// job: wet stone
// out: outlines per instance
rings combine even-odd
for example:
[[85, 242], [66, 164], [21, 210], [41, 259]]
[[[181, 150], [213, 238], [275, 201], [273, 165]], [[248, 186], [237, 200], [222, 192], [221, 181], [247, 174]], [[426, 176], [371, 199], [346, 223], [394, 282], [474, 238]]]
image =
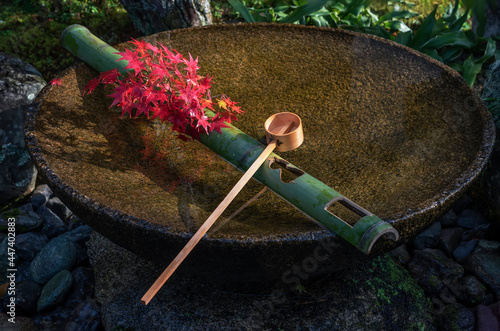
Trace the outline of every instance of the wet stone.
[[434, 317], [435, 324], [438, 330], [449, 330], [472, 331], [474, 330], [475, 320], [474, 315], [471, 310], [459, 303], [454, 303], [445, 306], [442, 313]]
[[459, 298], [460, 301], [466, 304], [472, 305], [476, 305], [479, 303], [483, 302], [486, 295], [486, 291], [484, 286], [475, 276], [467, 275], [459, 280], [458, 287], [460, 293]]
[[64, 205], [58, 197], [54, 197], [50, 199], [47, 202], [46, 206], [54, 212], [61, 220], [66, 221], [68, 220], [73, 213]]
[[42, 229], [42, 233], [48, 237], [52, 238], [66, 232], [67, 228], [66, 224], [51, 210], [45, 206], [41, 206], [38, 211], [39, 212], [44, 223]]
[[30, 201], [34, 209], [37, 209], [42, 206], [46, 204], [49, 199], [53, 196], [53, 192], [52, 191], [47, 184], [43, 184], [38, 186], [37, 186], [33, 192], [32, 193], [30, 199]]
[[442, 251], [435, 249], [425, 249], [423, 250], [416, 250], [413, 252], [414, 256], [408, 263], [408, 269], [412, 275], [428, 294], [437, 293], [443, 290], [444, 286], [448, 283], [454, 283], [463, 276], [464, 270], [462, 266], [447, 257]]
[[427, 248], [434, 248], [438, 245], [441, 231], [441, 223], [436, 222], [426, 230], [419, 235], [414, 238], [413, 243], [414, 248], [420, 250]]
[[456, 226], [457, 224], [458, 218], [456, 214], [453, 210], [449, 210], [440, 220], [440, 222], [443, 227], [449, 227]]
[[39, 253], [48, 242], [48, 238], [44, 235], [39, 233], [29, 232], [16, 236], [15, 246], [16, 252], [19, 258], [25, 261], [32, 261], [35, 256]]
[[[15, 294], [11, 296], [13, 297], [15, 298], [16, 310], [21, 314], [31, 314], [36, 312], [37, 304], [39, 298], [41, 293], [42, 287], [38, 284], [32, 281], [24, 281], [20, 282], [16, 282]], [[11, 295], [7, 294], [4, 298], [4, 306], [10, 299]]]
[[460, 227], [453, 227], [442, 229], [440, 237], [440, 246], [443, 250], [448, 256], [452, 257], [455, 249], [457, 248], [461, 241], [462, 234], [464, 231], [464, 229]]
[[67, 270], [62, 270], [46, 283], [42, 290], [37, 306], [37, 311], [40, 312], [53, 307], [63, 302], [68, 294], [71, 288], [73, 281], [73, 277], [71, 273]]
[[462, 211], [462, 212], [458, 217], [458, 223], [457, 221], [458, 226], [460, 226], [467, 229], [473, 229], [479, 226], [480, 225], [488, 223], [487, 219], [481, 214], [477, 211], [472, 209], [466, 209]]
[[500, 243], [486, 240], [479, 240], [479, 243], [474, 251], [463, 263], [466, 270], [470, 273], [474, 275], [485, 284], [490, 287], [498, 298], [500, 298]]
[[44, 284], [61, 271], [67, 269], [71, 269], [76, 259], [76, 248], [73, 242], [61, 236], [59, 236], [51, 240], [33, 260], [30, 266], [30, 273], [33, 280], [40, 284]]
[[473, 252], [479, 241], [479, 240], [475, 239], [474, 240], [466, 241], [461, 242], [458, 247], [454, 250], [453, 255], [453, 256], [458, 263], [462, 262]]

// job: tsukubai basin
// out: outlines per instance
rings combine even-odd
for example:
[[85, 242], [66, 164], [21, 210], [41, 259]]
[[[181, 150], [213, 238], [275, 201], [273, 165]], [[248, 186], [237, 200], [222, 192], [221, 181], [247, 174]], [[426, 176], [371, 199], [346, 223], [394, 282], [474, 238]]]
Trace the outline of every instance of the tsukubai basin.
[[[144, 37], [145, 41], [162, 43], [187, 56], [199, 57], [200, 74], [213, 76], [212, 97], [227, 95], [246, 111], [234, 125], [265, 144], [264, 122], [278, 112], [291, 112], [301, 117], [305, 140], [299, 148], [279, 154], [285, 159], [388, 222], [399, 231], [401, 238], [397, 243], [383, 239], [377, 242], [370, 255], [365, 255], [336, 235], [322, 228], [272, 193], [268, 191], [220, 229], [204, 237], [176, 273], [194, 276], [225, 286], [287, 282], [294, 273], [304, 278], [346, 268], [355, 262], [388, 251], [423, 231], [447, 211], [481, 173], [491, 152], [495, 134], [491, 115], [457, 72], [427, 56], [395, 43], [371, 36], [334, 29], [272, 24], [229, 24], [170, 31]], [[47, 86], [32, 105], [27, 116], [26, 139], [31, 156], [42, 178], [73, 212], [100, 233], [126, 249], [167, 266], [243, 174], [198, 142], [184, 142], [172, 137], [165, 128], [142, 119], [121, 118], [120, 110], [111, 108], [110, 90], [100, 88], [90, 95], [82, 96], [84, 86], [98, 73], [81, 63], [62, 74], [61, 86]], [[251, 181], [223, 214], [218, 222], [226, 218], [263, 188], [261, 184]]]

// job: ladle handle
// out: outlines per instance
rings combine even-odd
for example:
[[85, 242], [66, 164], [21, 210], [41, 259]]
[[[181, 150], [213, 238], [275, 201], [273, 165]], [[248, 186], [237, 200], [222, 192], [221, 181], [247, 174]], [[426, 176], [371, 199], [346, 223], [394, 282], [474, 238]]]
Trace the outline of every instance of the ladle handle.
[[[277, 141], [275, 140], [269, 144], [240, 179], [224, 199], [193, 236], [170, 264], [159, 277], [146, 293], [141, 300], [141, 303], [147, 305], [187, 256], [224, 211], [230, 203], [252, 177], [266, 159], [273, 151], [277, 145]], [[280, 135], [287, 131], [293, 123], [289, 123], [280, 130]]]

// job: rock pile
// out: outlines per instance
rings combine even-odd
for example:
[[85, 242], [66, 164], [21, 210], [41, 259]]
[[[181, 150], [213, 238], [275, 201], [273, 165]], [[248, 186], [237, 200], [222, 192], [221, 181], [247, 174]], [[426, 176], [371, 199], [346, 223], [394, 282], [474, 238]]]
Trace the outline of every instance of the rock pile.
[[[469, 196], [465, 196], [440, 220], [407, 244], [392, 252], [393, 256], [408, 269], [412, 276], [424, 290], [432, 303], [432, 311], [436, 328], [443, 330], [481, 330], [500, 330], [500, 241], [500, 229], [499, 224], [489, 223], [487, 219], [476, 210], [470, 208], [472, 200]], [[496, 324], [496, 329], [491, 327]]]
[[[94, 299], [94, 288], [93, 271], [90, 265], [85, 243], [89, 240], [92, 229], [83, 223], [53, 194], [47, 185], [40, 185], [34, 191], [28, 203], [2, 213], [0, 219], [0, 285], [0, 296], [2, 300], [0, 319], [0, 329], [8, 330], [14, 326], [8, 319], [14, 316], [17, 328], [19, 319], [28, 326], [25, 330], [35, 329], [49, 330], [67, 327], [71, 330], [97, 330], [100, 324], [100, 314], [98, 305]], [[15, 219], [15, 231], [9, 230], [8, 223]], [[10, 310], [11, 297], [15, 299], [15, 310]], [[9, 239], [8, 233], [15, 233], [15, 240]]]

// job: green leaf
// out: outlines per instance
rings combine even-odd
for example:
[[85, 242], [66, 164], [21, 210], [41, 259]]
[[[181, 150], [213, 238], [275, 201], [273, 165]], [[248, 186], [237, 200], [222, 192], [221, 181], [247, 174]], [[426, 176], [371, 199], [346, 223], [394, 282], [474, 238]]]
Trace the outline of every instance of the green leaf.
[[404, 32], [401, 32], [397, 34], [394, 40], [394, 41], [403, 45], [408, 45], [411, 40], [412, 35], [412, 31], [408, 31]]
[[450, 23], [449, 26], [449, 30], [453, 31], [457, 31], [461, 29], [464, 23], [466, 22], [469, 15], [470, 10], [468, 8], [463, 15], [458, 19], [457, 20]]
[[494, 39], [490, 38], [487, 39], [487, 44], [485, 52], [481, 58], [477, 60], [473, 61], [478, 64], [482, 64], [492, 57], [495, 54], [496, 50], [496, 43]]
[[437, 6], [435, 6], [434, 10], [426, 17], [420, 28], [416, 31], [415, 35], [408, 45], [408, 46], [417, 50], [420, 50], [421, 46], [426, 42], [433, 37], [433, 29], [436, 22], [435, 16], [437, 11]]
[[475, 0], [472, 8], [475, 17], [478, 23], [477, 27], [476, 28], [476, 34], [481, 37], [484, 36], [486, 25], [486, 1], [484, 0], [477, 0], [476, 2]]
[[402, 32], [410, 32], [410, 35], [412, 30], [405, 24], [401, 21], [391, 21], [389, 25], [389, 29], [392, 30], [394, 30]]
[[444, 63], [447, 64], [452, 61], [459, 57], [463, 52], [463, 49], [459, 47], [451, 47], [453, 48], [448, 48], [441, 53], [440, 54], [441, 58], [442, 57]]
[[482, 66], [483, 65], [479, 63], [475, 63], [473, 55], [471, 55], [464, 61], [463, 66], [463, 76], [467, 84], [472, 87], [474, 83], [478, 73], [481, 71]]
[[443, 61], [442, 57], [438, 54], [436, 49], [425, 49], [421, 51], [423, 52], [423, 53], [430, 56], [435, 59], [441, 62], [443, 62]]
[[389, 13], [384, 14], [378, 21], [376, 24], [380, 24], [383, 22], [395, 19], [405, 19], [417, 16], [420, 14], [411, 11], [403, 10], [405, 11], [393, 11]]
[[302, 20], [307, 16], [317, 11], [321, 8], [324, 7], [328, 0], [312, 0], [297, 8], [289, 15], [287, 17], [280, 20], [277, 22], [284, 23], [294, 23], [298, 21]]
[[354, 16], [358, 16], [363, 8], [366, 6], [365, 2], [367, 1], [365, 0], [354, 0], [349, 3], [349, 4], [345, 9], [343, 15], [341, 15], [341, 18], [343, 18], [348, 15], [351, 14]]
[[238, 0], [228, 0], [228, 1], [233, 8], [242, 16], [245, 20], [246, 21], [250, 23], [254, 23], [255, 21], [254, 19], [246, 7]]
[[470, 40], [464, 31], [455, 31], [446, 33], [437, 36], [424, 43], [420, 48], [422, 49], [426, 48], [431, 49], [439, 49], [445, 46], [458, 46], [469, 49], [476, 46], [476, 42]]
[[448, 66], [460, 73], [464, 72], [463, 71], [463, 65], [459, 63], [455, 63], [457, 62], [449, 64], [448, 65]]

